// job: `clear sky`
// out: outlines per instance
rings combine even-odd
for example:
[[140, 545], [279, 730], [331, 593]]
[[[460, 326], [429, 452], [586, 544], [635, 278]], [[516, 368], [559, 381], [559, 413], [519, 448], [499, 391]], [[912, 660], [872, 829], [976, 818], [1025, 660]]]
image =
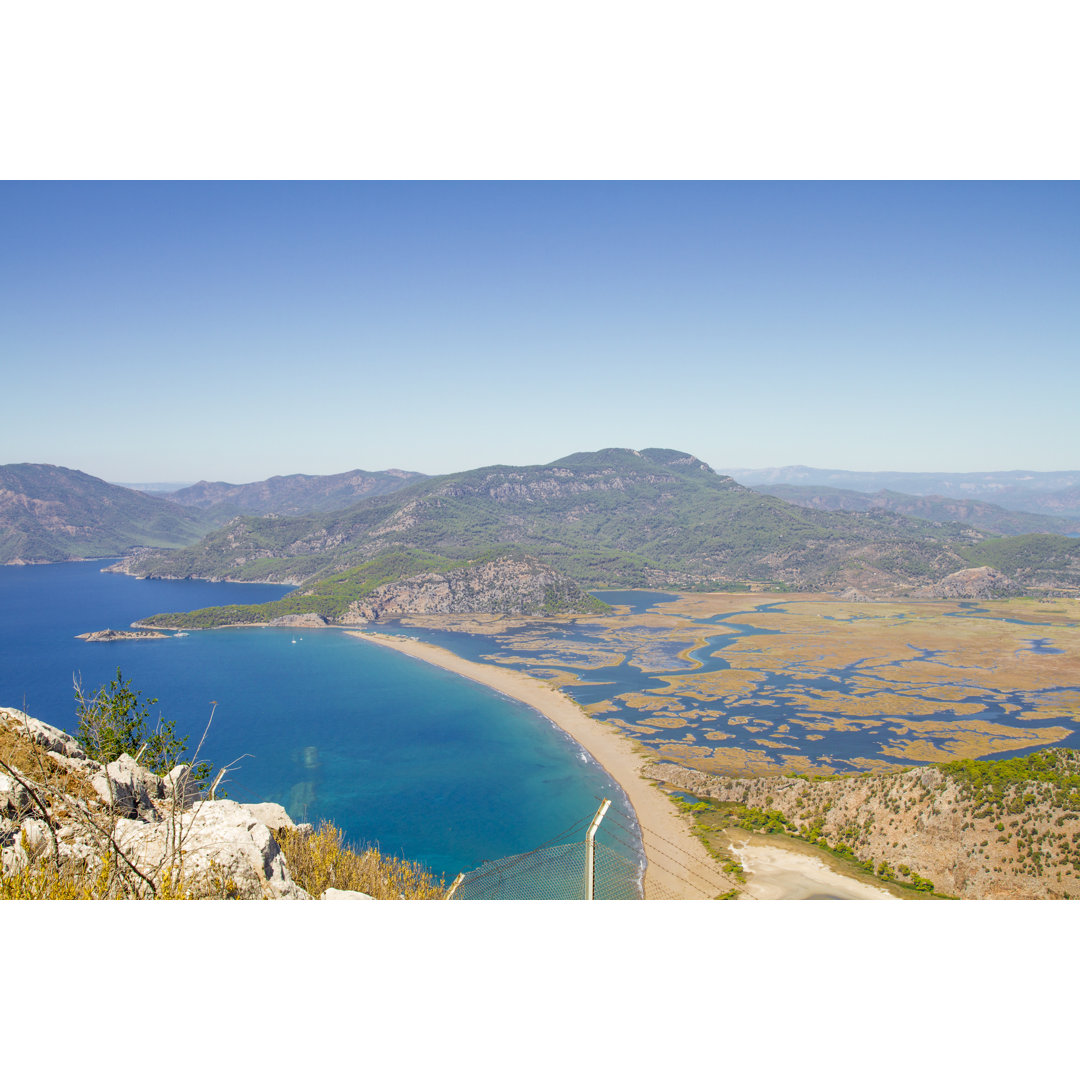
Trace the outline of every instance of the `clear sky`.
[[436, 474], [494, 463], [535, 463], [602, 446], [668, 446], [690, 451], [718, 468], [800, 464], [856, 470], [1080, 469], [1080, 203], [1077, 183], [649, 183], [275, 183], [6, 183], [0, 185], [0, 340], [4, 369], [0, 462], [41, 461], [78, 468], [111, 481], [250, 481], [276, 474], [398, 467]]

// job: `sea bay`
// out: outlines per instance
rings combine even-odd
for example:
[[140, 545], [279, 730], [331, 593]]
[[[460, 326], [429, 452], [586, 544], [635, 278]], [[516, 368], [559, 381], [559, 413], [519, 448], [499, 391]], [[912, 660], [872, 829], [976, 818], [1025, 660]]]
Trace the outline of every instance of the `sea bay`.
[[[289, 590], [280, 586], [136, 579], [102, 572], [103, 561], [0, 568], [0, 705], [18, 708], [68, 731], [75, 731], [73, 675], [90, 691], [112, 679], [118, 666], [144, 698], [158, 697], [150, 718], [169, 717], [194, 748], [215, 709], [201, 754], [219, 766], [235, 763], [225, 783], [229, 796], [246, 802], [280, 801], [297, 821], [333, 820], [354, 843], [377, 843], [384, 852], [415, 859], [448, 876], [541, 845], [591, 814], [601, 798], [610, 797], [631, 821], [634, 815], [622, 792], [581, 748], [536, 711], [469, 681], [334, 630], [223, 629], [153, 640], [86, 643], [75, 635], [108, 627], [119, 629], [152, 612], [275, 599]], [[608, 842], [626, 851], [617, 836]]]

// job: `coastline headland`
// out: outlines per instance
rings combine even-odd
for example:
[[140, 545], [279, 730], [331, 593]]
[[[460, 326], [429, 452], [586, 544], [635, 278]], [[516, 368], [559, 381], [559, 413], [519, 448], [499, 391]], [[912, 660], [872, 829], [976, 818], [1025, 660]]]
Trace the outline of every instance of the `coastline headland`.
[[710, 899], [730, 889], [734, 883], [725, 876], [668, 798], [640, 773], [647, 760], [633, 743], [618, 731], [589, 716], [562, 692], [524, 673], [462, 659], [444, 648], [410, 638], [367, 631], [346, 631], [351, 636], [392, 649], [480, 683], [531, 706], [580, 744], [624, 791], [639, 821], [646, 856], [645, 893], [646, 899]]

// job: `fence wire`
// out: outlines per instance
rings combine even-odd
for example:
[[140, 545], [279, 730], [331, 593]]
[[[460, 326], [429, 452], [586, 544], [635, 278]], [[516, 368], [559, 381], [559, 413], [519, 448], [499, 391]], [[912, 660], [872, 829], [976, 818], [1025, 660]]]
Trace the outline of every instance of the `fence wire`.
[[[454, 893], [453, 900], [564, 900], [585, 899], [586, 844], [579, 842], [543, 847], [527, 853], [485, 863], [481, 867], [465, 876]], [[594, 898], [600, 900], [642, 900], [642, 867], [596, 841], [594, 868]]]

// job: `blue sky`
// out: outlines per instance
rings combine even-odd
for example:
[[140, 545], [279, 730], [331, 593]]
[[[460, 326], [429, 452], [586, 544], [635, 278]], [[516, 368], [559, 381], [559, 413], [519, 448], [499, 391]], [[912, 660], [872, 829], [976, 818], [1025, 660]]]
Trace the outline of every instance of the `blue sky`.
[[1075, 415], [1080, 393], [1080, 237], [1076, 183], [737, 183], [10, 183], [0, 184], [0, 296], [5, 402], [0, 461], [50, 461], [117, 481], [253, 480], [280, 473], [399, 467], [437, 473], [496, 463], [534, 463], [601, 446], [672, 446], [692, 452], [718, 468], [797, 464], [856, 469], [944, 470], [1080, 468]]

